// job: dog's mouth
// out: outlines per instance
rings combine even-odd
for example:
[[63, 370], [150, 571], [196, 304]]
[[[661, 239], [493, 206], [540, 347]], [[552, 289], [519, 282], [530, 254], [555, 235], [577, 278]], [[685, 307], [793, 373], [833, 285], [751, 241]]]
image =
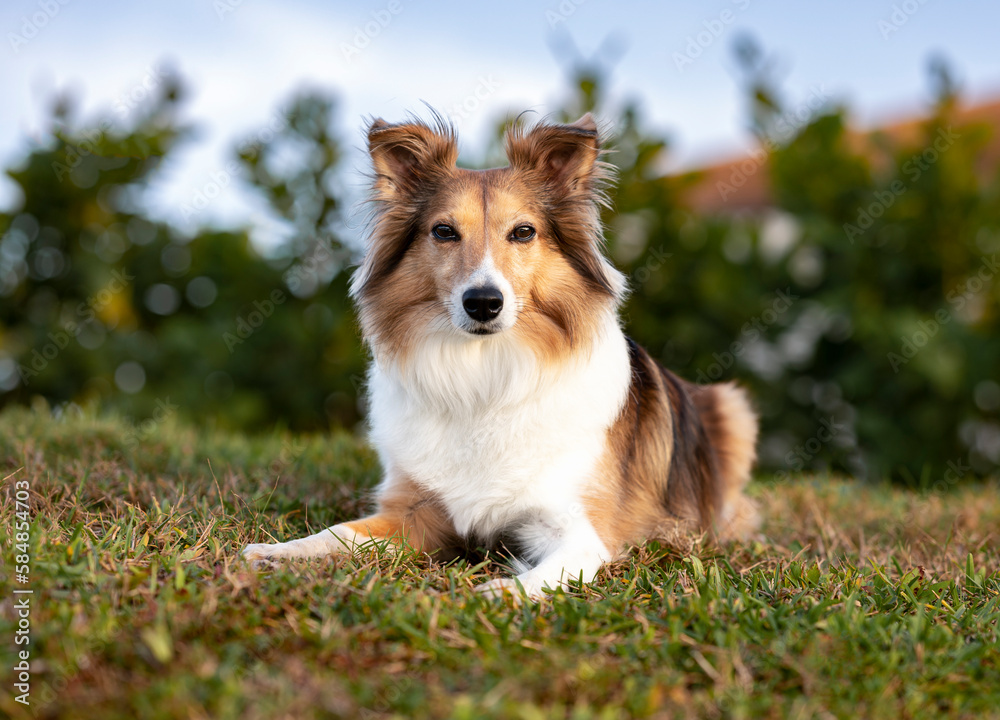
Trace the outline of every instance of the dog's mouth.
[[450, 320], [451, 330], [461, 336], [468, 337], [484, 337], [502, 334], [507, 329], [506, 324], [503, 319], [499, 317], [484, 321], [480, 321], [466, 316], [456, 318], [453, 314]]
[[486, 336], [495, 334], [500, 332], [500, 328], [491, 323], [488, 325], [476, 325], [478, 326], [464, 328], [465, 331], [470, 334], [480, 336]]

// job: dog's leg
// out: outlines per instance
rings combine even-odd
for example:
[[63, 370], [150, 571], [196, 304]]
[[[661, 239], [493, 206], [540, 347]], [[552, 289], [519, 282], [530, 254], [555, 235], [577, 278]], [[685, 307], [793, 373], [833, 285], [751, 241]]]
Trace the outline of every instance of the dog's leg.
[[390, 548], [406, 541], [414, 549], [430, 553], [450, 543], [455, 535], [452, 524], [438, 502], [415, 484], [404, 479], [386, 485], [379, 499], [377, 513], [368, 517], [336, 525], [307, 537], [281, 543], [248, 545], [243, 551], [243, 556], [255, 564], [265, 564], [268, 560], [325, 557], [337, 554], [350, 554], [360, 546], [373, 541], [388, 541]]
[[524, 534], [529, 546], [528, 556], [533, 555], [531, 545], [541, 558], [534, 566], [526, 569], [513, 578], [502, 578], [493, 580], [478, 587], [479, 591], [491, 596], [499, 596], [504, 594], [521, 595], [516, 585], [520, 583], [525, 595], [530, 599], [537, 600], [543, 598], [545, 588], [554, 589], [571, 581], [581, 579], [585, 583], [590, 583], [604, 563], [612, 559], [612, 555], [588, 519], [583, 517], [574, 519], [568, 526], [553, 525], [542, 522], [527, 527]]
[[336, 525], [309, 536], [285, 542], [273, 543], [250, 544], [245, 547], [242, 554], [248, 560], [255, 563], [269, 560], [318, 558], [338, 554], [350, 554], [361, 544], [374, 540], [386, 539], [397, 542], [402, 537], [403, 525], [400, 518], [377, 514], [366, 518]]

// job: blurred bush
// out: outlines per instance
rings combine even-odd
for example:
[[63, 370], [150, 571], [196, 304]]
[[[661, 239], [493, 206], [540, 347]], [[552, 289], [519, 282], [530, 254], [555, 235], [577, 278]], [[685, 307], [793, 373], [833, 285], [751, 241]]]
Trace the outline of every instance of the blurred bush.
[[[668, 177], [662, 170], [669, 143], [645, 125], [636, 103], [611, 108], [603, 99], [602, 73], [592, 68], [579, 69], [560, 117], [568, 120], [592, 110], [615, 126], [613, 162], [621, 174], [606, 221], [610, 253], [630, 279], [632, 293], [624, 312], [628, 331], [665, 364], [697, 383], [737, 378], [751, 386], [763, 418], [762, 467], [783, 474], [826, 469], [926, 486], [954, 483], [996, 470], [1000, 462], [1000, 343], [995, 255], [1000, 249], [999, 178], [977, 173], [977, 157], [994, 128], [954, 125], [955, 88], [942, 80], [934, 113], [906, 143], [851, 134], [844, 107], [825, 106], [793, 126], [757, 48], [739, 45], [753, 129], [761, 141], [750, 168], [765, 177], [774, 206], [766, 212], [700, 216], [687, 203], [688, 192], [705, 178], [696, 173]], [[151, 175], [189, 131], [176, 120], [181, 85], [174, 80], [151, 107], [128, 127], [75, 125], [69, 105], [58, 102], [48, 134], [10, 174], [20, 188], [23, 201], [0, 219], [0, 403], [88, 403], [117, 408], [140, 419], [176, 412], [193, 420], [252, 430], [279, 423], [304, 430], [357, 423], [364, 359], [346, 286], [356, 238], [340, 238], [339, 146], [331, 131], [334, 102], [318, 94], [298, 97], [275, 130], [235, 149], [244, 178], [286, 230], [284, 243], [262, 255], [243, 230], [206, 229], [191, 235], [145, 216], [138, 197]], [[496, 162], [503, 123], [498, 123], [496, 141], [484, 157]], [[940, 149], [933, 162], [913, 163], [937, 142]]]
[[[282, 423], [300, 429], [355, 424], [360, 416], [357, 400], [365, 365], [346, 288], [350, 253], [333, 232], [339, 206], [329, 187], [340, 153], [330, 133], [332, 101], [308, 95], [294, 101], [278, 126], [239, 146], [237, 161], [274, 216], [286, 226], [288, 239], [266, 258], [252, 246], [246, 230], [203, 230], [192, 235], [145, 217], [137, 199], [153, 172], [187, 134], [175, 119], [182, 88], [176, 80], [167, 83], [156, 103], [124, 130], [107, 121], [75, 129], [70, 106], [57, 102], [50, 132], [20, 167], [7, 171], [22, 191], [20, 207], [0, 217], [0, 402], [26, 402], [39, 395], [55, 406], [92, 403], [117, 408], [138, 419], [176, 412], [196, 421], [254, 430]], [[221, 179], [201, 192], [217, 194]]]
[[[907, 138], [863, 137], [847, 131], [847, 109], [827, 104], [796, 124], [801, 108], [786, 108], [756, 47], [740, 46], [752, 127], [761, 142], [739, 166], [743, 175], [762, 174], [774, 203], [765, 211], [700, 217], [685, 206], [686, 188], [705, 180], [696, 173], [675, 177], [657, 176], [666, 144], [638, 126], [634, 109], [625, 110], [617, 156], [622, 178], [607, 220], [613, 256], [632, 278], [633, 295], [626, 309], [628, 331], [670, 367], [698, 383], [738, 377], [752, 387], [762, 418], [761, 465], [785, 477], [803, 470], [833, 470], [873, 479], [888, 477], [912, 486], [940, 488], [993, 472], [1000, 466], [1000, 224], [1000, 176], [995, 165], [983, 171], [978, 159], [996, 127], [959, 124], [953, 84], [940, 76], [934, 113]], [[723, 198], [741, 189], [725, 185], [717, 188]]]

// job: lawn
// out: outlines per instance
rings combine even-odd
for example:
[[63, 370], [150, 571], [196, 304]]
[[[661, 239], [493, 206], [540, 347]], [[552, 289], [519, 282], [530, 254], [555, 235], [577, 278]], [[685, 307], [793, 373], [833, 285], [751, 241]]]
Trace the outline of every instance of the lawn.
[[[719, 548], [700, 542], [650, 542], [603, 570], [596, 583], [523, 606], [481, 598], [471, 588], [504, 569], [499, 565], [439, 564], [408, 552], [393, 555], [373, 549], [361, 559], [300, 563], [259, 575], [239, 560], [239, 549], [248, 542], [286, 539], [359, 515], [379, 474], [376, 456], [349, 435], [299, 436], [282, 432], [256, 437], [177, 425], [170, 416], [135, 427], [112, 417], [53, 417], [43, 408], [0, 412], [0, 466], [4, 552], [0, 581], [0, 663], [4, 667], [0, 714], [16, 717], [138, 718], [479, 717], [850, 717], [1000, 717], [1000, 561], [1000, 496], [997, 484], [964, 485], [926, 494], [807, 475], [781, 484], [761, 479], [752, 487], [766, 517], [759, 539]], [[30, 707], [16, 702], [18, 651], [30, 651]], [[17, 490], [25, 488], [31, 529], [27, 547], [16, 548]], [[18, 644], [16, 603], [29, 597], [28, 644]], [[30, 557], [27, 583], [16, 582], [15, 566], [24, 549]]]

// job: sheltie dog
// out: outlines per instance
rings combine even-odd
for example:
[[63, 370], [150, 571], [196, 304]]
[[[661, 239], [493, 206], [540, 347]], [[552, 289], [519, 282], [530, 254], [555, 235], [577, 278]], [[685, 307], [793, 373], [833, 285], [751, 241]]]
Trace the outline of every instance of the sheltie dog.
[[600, 215], [610, 174], [595, 121], [589, 114], [570, 125], [513, 126], [505, 136], [507, 167], [477, 171], [457, 168], [457, 136], [445, 122], [372, 123], [367, 137], [373, 168], [371, 237], [364, 260], [351, 280], [362, 332], [373, 358], [368, 379], [371, 437], [384, 469], [374, 514], [290, 542], [248, 545], [242, 553], [251, 561], [331, 556], [374, 542], [402, 543], [431, 554], [485, 548], [509, 553], [517, 574], [480, 585], [489, 594], [522, 593], [534, 599], [572, 580], [591, 582], [601, 567], [632, 545], [669, 528], [685, 527], [717, 537], [737, 535], [754, 525], [754, 508], [742, 493], [755, 458], [757, 419], [744, 392], [733, 384], [694, 385], [667, 371], [623, 332], [617, 311], [627, 290], [624, 277], [604, 256]]

